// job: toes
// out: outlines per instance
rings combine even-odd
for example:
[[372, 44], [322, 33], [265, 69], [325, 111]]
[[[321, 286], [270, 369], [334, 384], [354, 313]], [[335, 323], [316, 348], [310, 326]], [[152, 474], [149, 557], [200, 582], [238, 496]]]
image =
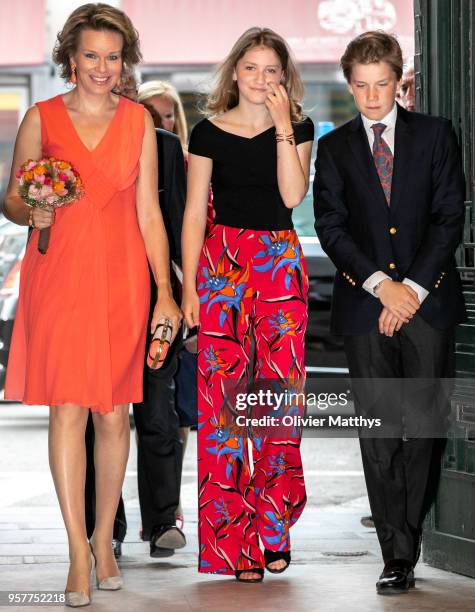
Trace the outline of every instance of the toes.
[[252, 572], [243, 572], [245, 573], [241, 574], [241, 579], [246, 580], [259, 579], [260, 577], [260, 575], [256, 573]]
[[281, 569], [286, 566], [286, 564], [284, 560], [279, 560], [269, 564], [269, 567], [274, 570], [278, 570]]

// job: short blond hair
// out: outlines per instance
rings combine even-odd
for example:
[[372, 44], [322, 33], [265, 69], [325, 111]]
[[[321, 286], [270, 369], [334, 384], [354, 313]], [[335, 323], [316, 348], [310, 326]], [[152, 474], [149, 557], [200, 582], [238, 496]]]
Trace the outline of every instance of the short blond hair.
[[187, 147], [188, 133], [187, 124], [182, 101], [177, 90], [172, 84], [167, 81], [157, 80], [151, 80], [140, 85], [138, 91], [138, 102], [143, 104], [150, 98], [156, 96], [166, 96], [173, 102], [175, 114], [175, 122], [173, 132], [179, 136], [182, 147]]
[[72, 75], [70, 59], [77, 50], [81, 31], [88, 29], [98, 31], [111, 31], [121, 34], [123, 41], [123, 47], [121, 52], [122, 66], [122, 79], [126, 80], [134, 75], [134, 68], [142, 59], [138, 34], [130, 19], [123, 11], [104, 3], [89, 3], [81, 6], [71, 13], [58, 35], [53, 54], [53, 60], [60, 68], [60, 75], [65, 81], [70, 81]]

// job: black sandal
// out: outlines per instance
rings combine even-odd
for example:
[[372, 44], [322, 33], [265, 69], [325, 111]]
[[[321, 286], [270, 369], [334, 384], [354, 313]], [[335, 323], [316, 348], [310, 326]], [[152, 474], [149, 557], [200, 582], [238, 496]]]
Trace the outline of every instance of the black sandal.
[[[271, 573], [275, 574], [279, 574], [285, 571], [289, 567], [291, 560], [291, 555], [290, 551], [275, 551], [264, 549], [264, 557], [267, 570]], [[269, 564], [281, 560], [286, 562], [285, 566], [279, 569], [274, 569], [269, 567]]]
[[[237, 581], [245, 583], [259, 583], [263, 581], [264, 575], [264, 569], [260, 568], [250, 568], [242, 570], [235, 570], [235, 576]], [[259, 574], [260, 578], [245, 579], [241, 578], [240, 575], [247, 572], [251, 572], [254, 573]]]

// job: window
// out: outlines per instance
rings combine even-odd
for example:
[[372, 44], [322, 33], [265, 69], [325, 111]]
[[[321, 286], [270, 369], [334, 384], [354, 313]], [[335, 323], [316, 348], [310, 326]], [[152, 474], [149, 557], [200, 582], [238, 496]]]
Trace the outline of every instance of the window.
[[293, 220], [296, 231], [300, 237], [309, 236], [315, 237], [312, 189], [313, 191], [314, 165], [318, 138], [329, 131], [351, 119], [355, 113], [354, 105], [345, 83], [305, 83], [304, 113], [311, 117], [315, 125], [315, 140], [312, 153], [309, 190], [303, 201], [293, 212]]
[[16, 87], [0, 86], [0, 201], [3, 201], [3, 197], [8, 184], [14, 145], [19, 125], [27, 109], [28, 97], [28, 91], [27, 87]]

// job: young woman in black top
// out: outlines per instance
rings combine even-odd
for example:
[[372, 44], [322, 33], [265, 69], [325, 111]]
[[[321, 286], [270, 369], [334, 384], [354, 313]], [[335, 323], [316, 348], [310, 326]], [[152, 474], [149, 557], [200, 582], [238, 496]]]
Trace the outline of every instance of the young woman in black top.
[[[308, 188], [309, 166], [314, 130], [311, 120], [302, 118], [303, 86], [284, 39], [269, 29], [252, 28], [241, 36], [219, 69], [216, 89], [209, 97], [207, 109], [209, 116], [194, 127], [189, 146], [188, 194], [183, 231], [184, 292], [182, 309], [189, 327], [199, 325], [198, 345], [199, 433], [198, 444], [200, 572], [235, 574], [239, 581], [253, 582], [262, 581], [264, 567], [277, 574], [285, 570], [290, 562], [289, 529], [302, 512], [306, 499], [298, 437], [282, 436], [282, 430], [267, 431], [265, 436], [252, 436], [252, 467], [250, 462], [246, 435], [225, 417], [226, 396], [232, 385], [245, 382], [250, 374], [251, 337], [255, 342], [253, 378], [271, 380], [281, 389], [300, 388], [305, 377], [304, 338], [307, 319], [307, 271], [301, 248], [292, 224], [292, 209], [300, 204]], [[216, 220], [204, 241], [209, 183], [213, 189]]]

